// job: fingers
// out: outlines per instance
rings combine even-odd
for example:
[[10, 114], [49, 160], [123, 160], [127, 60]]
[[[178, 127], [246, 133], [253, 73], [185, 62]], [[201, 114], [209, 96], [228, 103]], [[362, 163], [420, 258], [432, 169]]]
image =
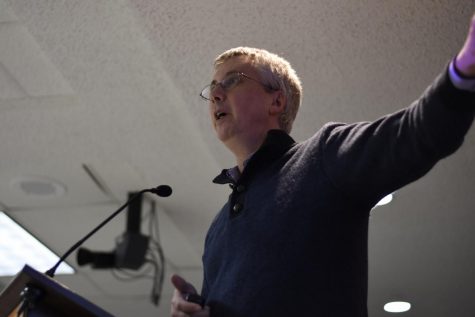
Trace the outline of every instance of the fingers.
[[465, 42], [460, 52], [457, 54], [456, 61], [457, 70], [458, 70], [464, 75], [470, 77], [475, 77], [475, 13], [472, 18], [468, 34]]
[[178, 275], [174, 274], [171, 278], [171, 281], [175, 288], [181, 292], [182, 293], [189, 293], [196, 294], [197, 292], [195, 288], [189, 283], [184, 279]]
[[471, 22], [470, 25], [469, 32], [475, 32], [475, 12], [472, 16]]
[[192, 316], [203, 316], [195, 313], [202, 311], [202, 307], [199, 305], [195, 303], [187, 302], [187, 301], [183, 299], [182, 295], [179, 291], [175, 289], [174, 294], [172, 298], [171, 305], [171, 316], [175, 317]]
[[206, 306], [204, 309], [192, 315], [192, 317], [209, 317], [210, 315], [210, 310], [209, 306]]
[[178, 275], [174, 274], [171, 278], [171, 281], [175, 288], [171, 303], [171, 317], [205, 317], [209, 316], [209, 307], [205, 307], [204, 309], [198, 304], [186, 301], [183, 297], [183, 294], [186, 293], [197, 294], [196, 289], [189, 283], [184, 279]]

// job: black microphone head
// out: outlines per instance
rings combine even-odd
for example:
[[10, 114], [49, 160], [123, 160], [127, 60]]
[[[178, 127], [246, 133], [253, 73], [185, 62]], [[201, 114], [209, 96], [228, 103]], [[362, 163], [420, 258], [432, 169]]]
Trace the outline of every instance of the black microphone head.
[[148, 191], [153, 193], [159, 196], [163, 197], [167, 197], [171, 195], [172, 193], [172, 189], [170, 186], [166, 185], [161, 185], [154, 188], [153, 188], [149, 190]]

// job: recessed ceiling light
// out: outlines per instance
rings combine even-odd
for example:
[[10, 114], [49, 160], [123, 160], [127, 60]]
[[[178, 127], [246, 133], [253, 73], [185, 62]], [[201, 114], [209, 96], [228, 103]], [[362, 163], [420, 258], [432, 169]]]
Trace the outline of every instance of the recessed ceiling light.
[[66, 193], [66, 186], [58, 181], [46, 177], [38, 176], [21, 176], [23, 177], [18, 177], [11, 180], [10, 185], [24, 194], [31, 196], [46, 198], [61, 196]]
[[390, 302], [384, 305], [384, 310], [391, 313], [400, 313], [408, 311], [411, 309], [411, 304], [407, 302], [401, 301], [393, 301], [395, 302]]
[[[4, 213], [0, 211], [0, 276], [11, 276], [15, 275], [27, 264], [39, 271], [44, 272], [54, 265], [59, 259], [59, 257]], [[73, 274], [75, 270], [64, 261], [58, 268], [57, 273], [62, 274]]]
[[390, 203], [393, 199], [393, 194], [390, 194], [386, 196], [381, 199], [376, 205], [377, 206], [382, 206]]

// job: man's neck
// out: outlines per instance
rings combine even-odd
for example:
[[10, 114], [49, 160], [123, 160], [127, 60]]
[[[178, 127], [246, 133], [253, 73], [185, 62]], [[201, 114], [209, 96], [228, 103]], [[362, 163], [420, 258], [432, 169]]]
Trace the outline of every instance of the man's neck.
[[234, 154], [238, 168], [241, 173], [244, 169], [244, 162], [252, 155], [258, 150], [263, 143], [267, 135], [267, 131], [259, 135], [249, 138], [244, 139], [242, 138], [238, 140], [234, 139], [227, 142], [225, 144], [232, 153]]

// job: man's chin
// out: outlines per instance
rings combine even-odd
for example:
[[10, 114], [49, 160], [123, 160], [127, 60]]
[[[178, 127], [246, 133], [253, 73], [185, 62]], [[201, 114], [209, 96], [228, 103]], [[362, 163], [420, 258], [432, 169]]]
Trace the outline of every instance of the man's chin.
[[223, 127], [217, 126], [215, 126], [215, 134], [220, 141], [224, 143], [230, 139], [231, 137], [231, 133], [227, 129], [223, 129]]

